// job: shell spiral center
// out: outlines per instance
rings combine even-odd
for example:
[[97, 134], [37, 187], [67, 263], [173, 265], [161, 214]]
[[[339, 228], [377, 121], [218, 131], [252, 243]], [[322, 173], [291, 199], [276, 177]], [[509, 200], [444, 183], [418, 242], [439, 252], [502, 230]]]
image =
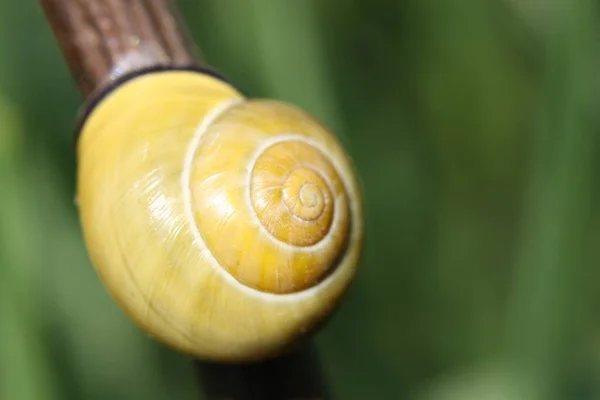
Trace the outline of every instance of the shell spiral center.
[[316, 244], [326, 236], [331, 226], [334, 212], [334, 203], [330, 185], [319, 171], [331, 172], [332, 168], [326, 158], [316, 149], [300, 141], [288, 141], [276, 144], [268, 148], [258, 157], [252, 173], [250, 190], [253, 206], [259, 219], [268, 232], [281, 242], [297, 246], [308, 246]]

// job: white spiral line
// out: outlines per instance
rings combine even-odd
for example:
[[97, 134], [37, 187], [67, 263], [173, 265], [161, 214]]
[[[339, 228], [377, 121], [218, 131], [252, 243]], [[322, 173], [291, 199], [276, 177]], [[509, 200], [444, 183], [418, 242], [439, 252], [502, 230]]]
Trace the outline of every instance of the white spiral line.
[[[309, 246], [297, 246], [282, 241], [275, 237], [263, 224], [256, 213], [252, 212], [252, 219], [274, 244], [286, 250], [291, 250], [303, 253], [307, 253], [322, 250], [332, 242], [332, 235], [337, 231], [341, 218], [341, 211], [339, 205], [339, 197], [333, 196], [333, 203], [334, 213], [333, 220], [326, 236], [316, 243]], [[293, 141], [298, 141], [313, 147], [320, 151], [323, 155], [327, 154], [320, 144], [301, 135], [289, 133], [281, 135], [264, 141], [262, 145], [258, 147], [250, 161], [247, 172], [246, 183], [246, 196], [245, 194], [246, 205], [251, 210], [255, 210], [251, 199], [250, 186], [252, 178], [252, 173], [257, 162], [261, 155], [270, 147], [282, 142]], [[328, 176], [319, 175], [325, 180], [329, 190], [332, 194], [334, 193], [333, 186]]]
[[[215, 119], [232, 107], [245, 101], [245, 98], [231, 101], [225, 101], [217, 105], [209, 112], [205, 116], [193, 135], [186, 153], [181, 178], [181, 186], [183, 194], [185, 215], [195, 241], [204, 249], [205, 256], [215, 272], [224, 278], [229, 284], [248, 295], [269, 302], [292, 302], [313, 297], [331, 285], [335, 280], [337, 275], [342, 273], [343, 268], [336, 268], [324, 279], [314, 286], [299, 292], [280, 294], [263, 292], [240, 283], [234, 276], [221, 266], [206, 244], [196, 225], [193, 211], [191, 187], [189, 183], [191, 178], [191, 173], [194, 156], [203, 136]], [[300, 140], [317, 148], [322, 151], [322, 147], [317, 143], [297, 134], [288, 134], [268, 141], [257, 151], [249, 170], [251, 172], [258, 156], [268, 147], [279, 142], [291, 140]], [[330, 229], [332, 231], [340, 217], [334, 213], [334, 220]], [[282, 246], [289, 246], [298, 250], [299, 248], [277, 240], [268, 234]], [[342, 173], [341, 177], [347, 190], [349, 189], [348, 183]], [[306, 248], [314, 250], [325, 239], [315, 245]], [[256, 222], [266, 230], [255, 214]], [[334, 167], [338, 172], [340, 166], [333, 161]], [[249, 198], [249, 190], [247, 201], [252, 204]], [[349, 208], [353, 207], [348, 203]]]

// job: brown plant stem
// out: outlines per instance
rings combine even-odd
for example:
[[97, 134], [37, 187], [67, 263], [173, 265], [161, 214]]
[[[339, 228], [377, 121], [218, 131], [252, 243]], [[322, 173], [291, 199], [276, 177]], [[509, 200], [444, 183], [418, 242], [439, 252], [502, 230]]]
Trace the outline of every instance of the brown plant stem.
[[259, 363], [243, 366], [219, 364], [202, 362], [197, 364], [198, 376], [208, 399], [213, 400], [233, 399], [238, 400], [322, 400], [331, 398], [327, 390], [316, 351], [311, 343], [287, 355]]
[[187, 33], [181, 18], [172, 2], [168, 0], [41, 0], [44, 10], [75, 80], [84, 96], [88, 96], [121, 77], [127, 74], [150, 67], [163, 66], [175, 66], [186, 67], [200, 64], [199, 53]]
[[[149, 70], [168, 68], [186, 68], [197, 69], [217, 75], [210, 67], [202, 62], [198, 50], [190, 38], [173, 2], [169, 0], [40, 0], [73, 77], [86, 101], [82, 120], [99, 99], [130, 76]], [[314, 347], [310, 344], [284, 356], [260, 363], [241, 365], [228, 365], [194, 360], [198, 373], [198, 378], [208, 400], [288, 400], [319, 400], [329, 398]]]

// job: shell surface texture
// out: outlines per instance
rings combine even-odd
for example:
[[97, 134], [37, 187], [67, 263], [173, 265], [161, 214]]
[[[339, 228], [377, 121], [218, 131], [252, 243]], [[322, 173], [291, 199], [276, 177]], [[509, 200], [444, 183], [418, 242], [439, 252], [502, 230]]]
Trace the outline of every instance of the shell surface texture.
[[357, 273], [363, 238], [363, 210], [360, 187], [351, 161], [334, 135], [306, 113], [282, 102], [248, 99], [229, 84], [212, 76], [194, 71], [163, 71], [140, 75], [117, 86], [94, 107], [83, 123], [77, 145], [78, 172], [77, 191], [80, 220], [89, 257], [105, 287], [130, 318], [153, 338], [177, 350], [203, 359], [237, 362], [260, 360], [279, 354], [310, 335], [330, 317]]

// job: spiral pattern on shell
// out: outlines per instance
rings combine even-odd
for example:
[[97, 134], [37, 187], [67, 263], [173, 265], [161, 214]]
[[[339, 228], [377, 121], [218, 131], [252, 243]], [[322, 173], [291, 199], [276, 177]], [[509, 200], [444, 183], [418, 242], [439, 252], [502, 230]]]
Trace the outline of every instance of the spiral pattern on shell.
[[274, 101], [245, 99], [236, 89], [219, 79], [192, 71], [164, 71], [140, 76], [123, 83], [96, 105], [83, 126], [78, 145], [78, 194], [80, 219], [90, 259], [109, 292], [136, 323], [156, 339], [193, 356], [223, 361], [243, 361], [264, 359], [292, 346], [322, 324], [332, 313], [355, 276], [362, 247], [363, 228], [362, 199], [352, 164], [335, 137], [313, 118], [297, 108]]
[[336, 169], [310, 132], [316, 128], [301, 114], [287, 120], [281, 120], [281, 115], [289, 116], [299, 112], [284, 104], [266, 101], [249, 101], [232, 105], [200, 132], [190, 168], [191, 203], [198, 232], [220, 265], [244, 285], [267, 293], [290, 293], [314, 286], [333, 268], [347, 241], [349, 220], [346, 189]]

